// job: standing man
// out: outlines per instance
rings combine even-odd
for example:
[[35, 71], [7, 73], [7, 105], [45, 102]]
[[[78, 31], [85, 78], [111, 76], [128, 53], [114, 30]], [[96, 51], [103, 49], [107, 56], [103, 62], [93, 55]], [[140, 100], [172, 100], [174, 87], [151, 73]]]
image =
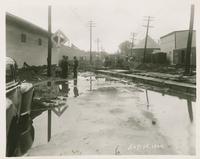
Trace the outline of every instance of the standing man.
[[69, 68], [69, 65], [68, 56], [65, 56], [64, 60], [64, 64], [65, 78], [69, 77], [68, 76]]
[[78, 61], [76, 57], [77, 56], [74, 56], [74, 60], [73, 67], [74, 78], [77, 78], [77, 73], [78, 65]]
[[59, 60], [59, 66], [61, 70], [60, 73], [61, 78], [64, 78], [64, 67], [63, 69], [64, 63], [63, 65], [64, 61], [64, 57], [66, 56], [62, 56], [62, 59]]
[[63, 56], [63, 57], [59, 64], [61, 68], [61, 77], [63, 78], [67, 78], [68, 74], [68, 56]]

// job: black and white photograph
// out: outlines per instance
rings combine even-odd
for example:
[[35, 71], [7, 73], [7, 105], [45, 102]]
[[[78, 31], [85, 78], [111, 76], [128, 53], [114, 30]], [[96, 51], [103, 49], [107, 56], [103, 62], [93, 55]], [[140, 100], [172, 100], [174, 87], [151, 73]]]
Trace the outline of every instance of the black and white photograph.
[[191, 0], [74, 0], [49, 1], [32, 1], [28, 2], [18, 1], [14, 3], [6, 3], [4, 15], [5, 55], [4, 72], [5, 84], [5, 91], [1, 96], [5, 98], [4, 125], [0, 130], [5, 132], [4, 157], [31, 157], [88, 156], [112, 156], [162, 156], [183, 156], [194, 157], [198, 156], [197, 145], [197, 138], [199, 131], [197, 127], [198, 122], [197, 95], [197, 42], [197, 4]]

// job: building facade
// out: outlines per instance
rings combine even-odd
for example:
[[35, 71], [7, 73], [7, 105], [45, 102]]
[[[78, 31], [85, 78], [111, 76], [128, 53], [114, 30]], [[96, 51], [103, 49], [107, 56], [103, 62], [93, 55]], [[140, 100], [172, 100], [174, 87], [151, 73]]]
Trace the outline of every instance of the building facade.
[[[167, 60], [168, 60], [170, 64], [177, 64], [184, 65], [185, 63], [186, 51], [187, 47], [187, 43], [189, 31], [187, 30], [183, 30], [181, 31], [175, 31], [161, 37], [160, 40], [161, 51], [167, 53]], [[191, 56], [191, 63], [192, 65], [196, 65], [196, 31], [193, 31], [192, 45]]]
[[[28, 65], [32, 66], [47, 65], [48, 43], [48, 31], [27, 21], [9, 13], [6, 13], [6, 56], [13, 58], [17, 63], [18, 67], [22, 67], [25, 61]], [[73, 45], [72, 46], [72, 47], [67, 46], [63, 46], [59, 48], [53, 47], [52, 50], [52, 64], [58, 64], [59, 59], [64, 55], [69, 56], [72, 60], [73, 56], [78, 56], [78, 59], [89, 59], [89, 54], [79, 49]]]

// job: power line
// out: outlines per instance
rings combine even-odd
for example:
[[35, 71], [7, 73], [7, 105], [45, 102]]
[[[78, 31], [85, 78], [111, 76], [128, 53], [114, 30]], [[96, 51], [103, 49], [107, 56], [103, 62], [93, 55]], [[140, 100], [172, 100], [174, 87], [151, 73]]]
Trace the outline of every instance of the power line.
[[90, 34], [90, 64], [92, 64], [92, 28], [96, 26], [95, 25], [94, 21], [90, 20], [89, 22]]
[[[150, 26], [150, 21], [154, 21], [153, 20], [154, 17], [149, 16], [145, 16], [145, 19], [143, 20], [147, 21], [147, 25], [142, 25], [147, 28], [146, 33], [145, 41], [144, 52], [143, 59], [143, 63], [145, 63], [146, 59], [145, 60], [146, 52], [147, 42], [148, 36], [149, 28], [152, 28], [154, 26]], [[146, 20], [146, 18], [147, 18], [147, 19]]]

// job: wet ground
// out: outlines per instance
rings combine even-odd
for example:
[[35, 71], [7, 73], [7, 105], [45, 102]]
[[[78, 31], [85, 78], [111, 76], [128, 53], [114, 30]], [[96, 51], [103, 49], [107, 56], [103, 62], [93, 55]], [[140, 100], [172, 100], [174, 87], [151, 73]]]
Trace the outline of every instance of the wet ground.
[[[125, 80], [99, 75], [90, 75], [90, 73], [82, 73], [77, 80], [61, 81], [52, 82], [51, 86], [41, 85], [36, 88], [35, 98], [43, 101], [46, 105], [37, 104], [33, 110], [33, 120], [35, 131], [35, 139], [32, 147], [27, 154], [28, 156], [57, 155], [118, 155], [157, 154], [161, 155], [165, 154], [172, 155], [172, 154], [191, 155], [195, 154], [195, 102], [194, 97], [187, 95], [181, 96], [175, 93], [169, 93], [170, 91], [165, 89], [154, 87], [150, 87], [140, 84], [135, 84]], [[47, 142], [47, 108], [51, 108], [52, 112], [52, 129], [50, 142]], [[47, 97], [51, 99], [51, 102], [47, 101]], [[46, 86], [49, 91], [44, 91]]]

